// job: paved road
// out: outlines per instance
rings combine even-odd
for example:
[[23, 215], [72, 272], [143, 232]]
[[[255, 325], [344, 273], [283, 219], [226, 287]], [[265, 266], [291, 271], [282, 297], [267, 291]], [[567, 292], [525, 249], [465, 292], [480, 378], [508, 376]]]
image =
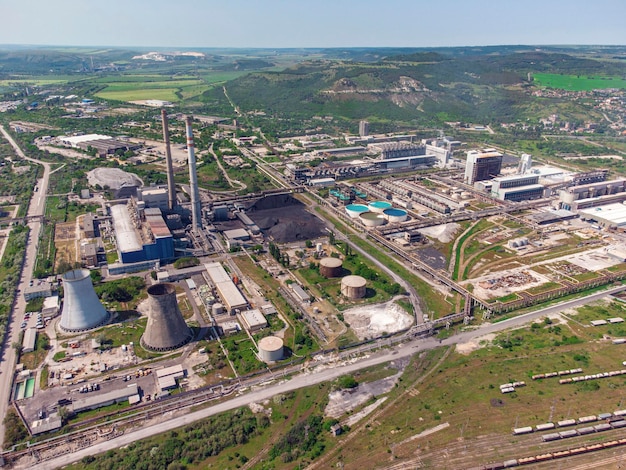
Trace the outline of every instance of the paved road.
[[[117, 438], [38, 464], [38, 469], [54, 469], [77, 461], [88, 455], [93, 455], [124, 446], [141, 439], [183, 426], [216, 414], [270, 398], [276, 395], [334, 379], [338, 377], [368, 367], [411, 356], [417, 352], [432, 349], [439, 346], [449, 346], [474, 340], [488, 334], [520, 326], [539, 318], [592, 302], [606, 296], [626, 289], [626, 286], [619, 286], [578, 299], [562, 302], [556, 305], [496, 323], [486, 323], [475, 329], [463, 332], [441, 341], [434, 338], [415, 339], [391, 349], [379, 351], [364, 358], [339, 364], [325, 364], [317, 367], [313, 366], [302, 373], [288, 380], [281, 381], [280, 377], [270, 384], [253, 390], [222, 403], [125, 434]], [[25, 466], [14, 468], [29, 468]]]
[[[0, 365], [0, 412], [0, 416], [5, 416], [9, 403], [12, 386], [16, 357], [12, 344], [19, 339], [20, 327], [25, 311], [26, 303], [21, 293], [29, 283], [32, 277], [37, 251], [41, 222], [37, 220], [29, 222], [30, 233], [28, 237], [21, 278], [17, 288], [19, 291], [13, 304], [7, 326], [7, 334], [5, 335]], [[27, 160], [44, 166], [44, 176], [37, 184], [38, 190], [31, 199], [27, 216], [33, 216], [44, 215], [45, 206], [45, 196], [47, 191], [50, 172], [50, 164], [27, 157], [4, 127], [0, 125], [0, 132], [13, 147], [18, 156]], [[4, 441], [5, 432], [4, 425], [0, 421], [0, 446]]]

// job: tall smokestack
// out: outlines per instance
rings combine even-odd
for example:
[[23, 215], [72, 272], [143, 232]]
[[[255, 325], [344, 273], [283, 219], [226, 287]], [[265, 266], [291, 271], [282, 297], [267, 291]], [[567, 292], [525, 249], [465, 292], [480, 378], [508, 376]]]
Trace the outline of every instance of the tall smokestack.
[[198, 189], [196, 169], [196, 163], [194, 150], [193, 133], [192, 124], [193, 120], [193, 116], [186, 116], [186, 123], [187, 144], [188, 152], [188, 159], [190, 182], [192, 213], [192, 229], [194, 230], [203, 228], [200, 216], [200, 212], [201, 207]]
[[167, 173], [168, 195], [168, 206], [170, 210], [173, 210], [176, 205], [176, 197], [174, 176], [171, 152], [169, 130], [168, 119], [166, 109], [161, 110], [162, 119], [163, 135], [165, 146], [166, 155]]

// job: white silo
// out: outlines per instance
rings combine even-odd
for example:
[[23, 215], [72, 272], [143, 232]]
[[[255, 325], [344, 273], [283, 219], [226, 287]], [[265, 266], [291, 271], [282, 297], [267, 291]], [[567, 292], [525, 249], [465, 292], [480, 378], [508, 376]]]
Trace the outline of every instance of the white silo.
[[282, 359], [284, 354], [284, 344], [282, 339], [278, 337], [272, 336], [268, 336], [263, 338], [258, 342], [259, 354], [260, 359], [264, 362], [274, 362], [278, 361]]
[[108, 322], [110, 316], [101, 303], [94, 289], [89, 270], [85, 269], [77, 269], [64, 273], [62, 277], [64, 292], [64, 297], [61, 318], [59, 325], [60, 329], [67, 332], [79, 332], [96, 328], [103, 325]]

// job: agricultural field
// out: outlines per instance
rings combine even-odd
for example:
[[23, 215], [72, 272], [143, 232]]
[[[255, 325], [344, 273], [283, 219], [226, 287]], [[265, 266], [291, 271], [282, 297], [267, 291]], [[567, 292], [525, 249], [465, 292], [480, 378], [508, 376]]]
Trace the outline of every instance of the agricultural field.
[[131, 101], [155, 99], [175, 102], [201, 95], [205, 91], [210, 87], [202, 80], [192, 77], [177, 77], [171, 80], [159, 75], [133, 75], [122, 77], [112, 77], [108, 79], [103, 79], [98, 82], [106, 87], [95, 94], [100, 98], [119, 101]]
[[545, 87], [559, 89], [569, 91], [590, 91], [596, 89], [604, 89], [613, 88], [626, 89], [626, 80], [616, 77], [607, 77], [553, 74], [543, 73], [536, 73], [532, 75], [536, 84]]

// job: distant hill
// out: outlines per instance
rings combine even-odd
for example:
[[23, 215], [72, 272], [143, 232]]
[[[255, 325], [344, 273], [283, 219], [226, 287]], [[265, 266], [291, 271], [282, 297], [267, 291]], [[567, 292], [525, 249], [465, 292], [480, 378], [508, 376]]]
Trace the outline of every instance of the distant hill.
[[[281, 72], [255, 72], [227, 83], [228, 95], [244, 112], [263, 111], [268, 119], [310, 118], [314, 116], [332, 116], [349, 121], [364, 119], [401, 124], [436, 124], [441, 121], [508, 122], [525, 117], [529, 109], [538, 110], [529, 92], [533, 85], [528, 80], [528, 72], [543, 72], [573, 74], [624, 75], [623, 65], [611, 61], [599, 60], [519, 46], [481, 48], [443, 49], [436, 51], [401, 51], [377, 50], [380, 60], [375, 62], [359, 62], [352, 60], [311, 60], [302, 62]], [[205, 98], [206, 102], [217, 103], [224, 99], [221, 89], [207, 91]], [[376, 50], [353, 50], [353, 56], [367, 54], [369, 58]], [[340, 51], [334, 50], [334, 56], [341, 55]]]

